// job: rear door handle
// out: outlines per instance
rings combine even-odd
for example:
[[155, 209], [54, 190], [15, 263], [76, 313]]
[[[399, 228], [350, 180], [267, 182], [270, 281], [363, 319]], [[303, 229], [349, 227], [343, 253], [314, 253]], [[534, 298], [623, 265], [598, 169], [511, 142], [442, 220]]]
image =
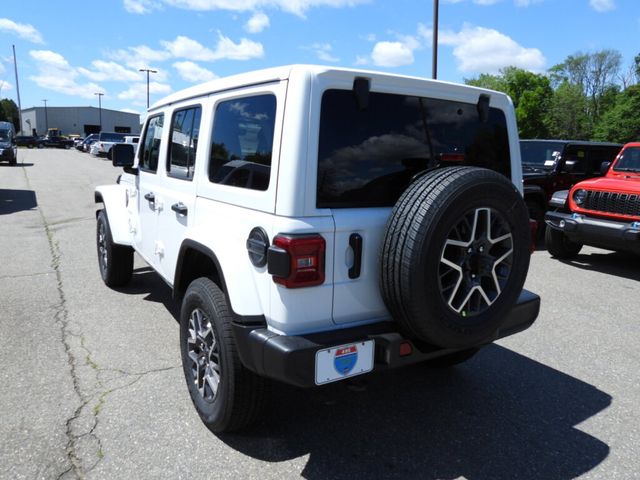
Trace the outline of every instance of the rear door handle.
[[146, 194], [145, 193], [144, 197], [147, 201], [151, 202], [155, 202], [155, 196], [153, 192], [150, 192]]
[[171, 207], [172, 210], [182, 216], [187, 216], [188, 211], [188, 207], [183, 203], [179, 202], [174, 204]]

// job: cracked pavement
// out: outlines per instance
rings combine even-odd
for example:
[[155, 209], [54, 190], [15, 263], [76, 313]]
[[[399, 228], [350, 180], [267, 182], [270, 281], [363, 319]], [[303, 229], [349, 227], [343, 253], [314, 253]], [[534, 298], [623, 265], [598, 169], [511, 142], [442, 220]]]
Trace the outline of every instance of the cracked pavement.
[[137, 257], [132, 282], [119, 292], [105, 287], [99, 276], [95, 248], [94, 186], [114, 182], [119, 172], [106, 161], [74, 151], [20, 149], [18, 167], [0, 166], [0, 479], [110, 479], [205, 478], [280, 479], [301, 477], [314, 480], [363, 478], [406, 479], [630, 479], [640, 471], [640, 418], [636, 404], [640, 396], [637, 313], [640, 308], [637, 292], [640, 279], [637, 258], [587, 248], [572, 265], [552, 260], [544, 250], [534, 253], [526, 286], [543, 297], [541, 316], [531, 329], [486, 348], [463, 366], [444, 372], [415, 367], [305, 391], [276, 384], [265, 418], [251, 432], [214, 436], [201, 423], [185, 389], [178, 343], [177, 305], [172, 301], [169, 287]]

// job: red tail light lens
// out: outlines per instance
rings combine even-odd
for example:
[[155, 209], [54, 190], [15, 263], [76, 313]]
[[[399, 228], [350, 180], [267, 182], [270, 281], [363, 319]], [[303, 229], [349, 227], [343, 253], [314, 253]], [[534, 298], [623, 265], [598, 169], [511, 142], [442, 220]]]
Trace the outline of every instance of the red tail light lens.
[[268, 253], [269, 261], [268, 271], [273, 275], [274, 282], [289, 288], [298, 288], [319, 285], [325, 282], [325, 255], [326, 243], [323, 237], [317, 234], [300, 236], [282, 234], [275, 237]]

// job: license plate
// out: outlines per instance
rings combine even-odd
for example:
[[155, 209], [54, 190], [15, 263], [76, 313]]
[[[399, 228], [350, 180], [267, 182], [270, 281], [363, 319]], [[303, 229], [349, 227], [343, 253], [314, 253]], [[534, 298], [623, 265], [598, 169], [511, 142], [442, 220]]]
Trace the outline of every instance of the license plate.
[[374, 355], [374, 340], [368, 340], [360, 342], [342, 345], [317, 351], [316, 356], [315, 384], [319, 385], [340, 380], [369, 372], [373, 369]]

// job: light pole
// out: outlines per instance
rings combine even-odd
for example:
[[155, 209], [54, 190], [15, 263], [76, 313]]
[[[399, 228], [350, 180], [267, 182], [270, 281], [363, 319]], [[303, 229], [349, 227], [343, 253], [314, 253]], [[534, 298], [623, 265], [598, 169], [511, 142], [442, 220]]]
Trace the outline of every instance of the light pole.
[[147, 110], [149, 107], [149, 74], [152, 73], [157, 73], [157, 71], [152, 69], [139, 69], [139, 71], [144, 72], [146, 72], [146, 79], [147, 83], [146, 87], [147, 99]]
[[46, 134], [48, 134], [48, 120], [47, 103], [47, 99], [43, 99], [45, 112], [45, 126]]
[[99, 126], [101, 132], [102, 130], [102, 126], [101, 107], [101, 97], [105, 94], [101, 92], [97, 92], [93, 94], [96, 95], [97, 95], [99, 99]]
[[432, 53], [432, 78], [437, 80], [437, 61], [438, 39], [438, 27], [439, 5], [439, 0], [434, 0], [433, 17], [433, 30]]

